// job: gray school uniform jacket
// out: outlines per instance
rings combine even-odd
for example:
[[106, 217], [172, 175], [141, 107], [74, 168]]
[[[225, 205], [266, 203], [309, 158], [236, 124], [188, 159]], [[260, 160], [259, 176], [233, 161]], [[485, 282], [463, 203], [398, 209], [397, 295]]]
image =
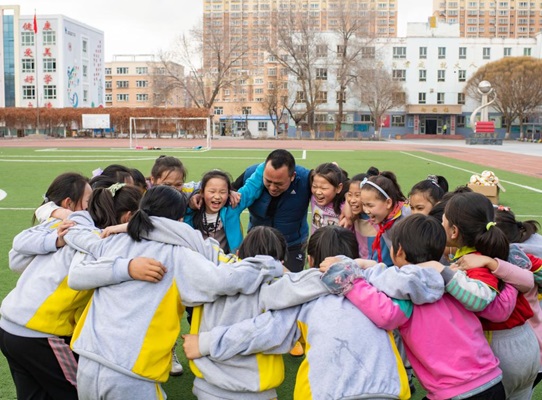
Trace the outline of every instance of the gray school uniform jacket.
[[[218, 264], [218, 245], [216, 241], [204, 241], [200, 233], [183, 223], [163, 218], [151, 217], [156, 229], [149, 232], [141, 242], [134, 241], [126, 234], [114, 235], [103, 240], [79, 226], [92, 223], [87, 212], [79, 212], [70, 217], [79, 224], [68, 232], [65, 238], [69, 245], [96, 258], [106, 257], [96, 262], [86, 262], [71, 266], [68, 283], [74, 289], [83, 290], [96, 289], [75, 330], [72, 342], [72, 349], [82, 356], [129, 376], [156, 382], [164, 382], [168, 379], [171, 360], [171, 351], [179, 334], [181, 317], [184, 311], [183, 305], [191, 306], [216, 300], [219, 296], [255, 292], [263, 282], [282, 275], [282, 264], [269, 257], [255, 257], [233, 264]], [[128, 271], [129, 260], [137, 256], [153, 257], [169, 268], [160, 282], [154, 283], [131, 280]]]

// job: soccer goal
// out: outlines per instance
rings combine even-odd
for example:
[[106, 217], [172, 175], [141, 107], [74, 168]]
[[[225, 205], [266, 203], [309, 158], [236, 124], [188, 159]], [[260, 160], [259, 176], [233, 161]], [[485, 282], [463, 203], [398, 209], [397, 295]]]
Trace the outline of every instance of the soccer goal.
[[181, 147], [200, 150], [207, 150], [211, 148], [211, 140], [212, 136], [211, 123], [210, 117], [130, 117], [129, 142], [130, 149], [142, 149], [151, 147], [152, 139], [172, 139], [168, 143], [168, 147]]

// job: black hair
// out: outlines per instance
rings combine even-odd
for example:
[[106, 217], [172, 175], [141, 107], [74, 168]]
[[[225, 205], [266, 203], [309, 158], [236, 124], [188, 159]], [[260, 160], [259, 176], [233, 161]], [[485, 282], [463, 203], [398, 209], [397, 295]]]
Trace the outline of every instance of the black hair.
[[[377, 176], [371, 176], [367, 179], [380, 187], [383, 191], [387, 193], [389, 197], [392, 201], [392, 206], [395, 206], [398, 202], [407, 200], [406, 199], [397, 181], [397, 179], [394, 173], [390, 171], [383, 171]], [[376, 193], [377, 197], [385, 202], [386, 197], [376, 188], [369, 184], [365, 184], [362, 188], [362, 190], [370, 190]]]
[[134, 214], [128, 224], [128, 233], [133, 240], [140, 241], [142, 232], [149, 232], [153, 230], [154, 226], [150, 218], [151, 216], [162, 217], [174, 220], [178, 220], [184, 216], [186, 210], [187, 202], [186, 198], [182, 193], [171, 187], [163, 185], [158, 185], [148, 190], [142, 197], [139, 208]]
[[140, 190], [143, 194], [147, 189], [147, 182], [145, 177], [143, 173], [139, 170], [135, 168], [131, 168], [130, 171], [131, 174], [134, 182], [134, 186], [135, 186], [140, 189]]
[[537, 233], [540, 228], [540, 224], [536, 220], [517, 221], [514, 213], [508, 209], [499, 207], [495, 212], [495, 222], [497, 223], [497, 227], [504, 232], [510, 243], [522, 243], [529, 239], [533, 235]]
[[486, 197], [479, 193], [473, 192], [466, 192], [464, 193], [457, 193], [452, 196], [446, 205], [444, 213], [450, 225], [455, 225], [459, 232], [459, 241], [461, 246], [468, 246], [473, 247], [482, 254], [494, 258], [498, 258], [502, 260], [508, 260], [509, 250], [509, 242], [504, 232], [487, 224], [494, 221], [494, 208], [490, 200]]
[[378, 176], [380, 173], [379, 169], [373, 166], [369, 167], [366, 173], [366, 176], [369, 177], [374, 176]]
[[[45, 197], [40, 206], [50, 201], [54, 203], [58, 206], [61, 206], [62, 201], [67, 198], [70, 198], [76, 204], [82, 200], [86, 187], [89, 183], [89, 179], [78, 173], [69, 172], [58, 175], [49, 186], [44, 196]], [[33, 224], [36, 220], [36, 217], [34, 214], [32, 221]]]
[[109, 226], [120, 224], [122, 215], [128, 211], [134, 213], [137, 211], [142, 195], [138, 188], [131, 186], [123, 186], [114, 191], [115, 186], [107, 188], [98, 188], [94, 190], [89, 200], [89, 204], [88, 211], [94, 222], [96, 227], [103, 229]]
[[229, 194], [232, 188], [231, 178], [229, 174], [223, 171], [219, 170], [211, 170], [204, 174], [201, 181], [200, 192], [202, 195], [202, 204], [199, 210], [194, 210], [193, 221], [193, 227], [208, 236], [211, 234], [205, 230], [206, 228], [204, 222], [205, 209], [205, 205], [203, 201], [203, 193], [207, 184], [209, 180], [215, 178], [224, 180], [227, 184], [228, 196], [225, 206], [229, 205]]
[[432, 260], [437, 261], [441, 258], [446, 246], [446, 233], [441, 223], [434, 218], [421, 214], [414, 214], [405, 218], [394, 225], [390, 232], [394, 255], [400, 247], [404, 250], [406, 260], [412, 264], [417, 264]]
[[358, 245], [355, 234], [351, 230], [335, 225], [330, 225], [319, 228], [311, 235], [307, 245], [307, 254], [311, 256], [313, 260], [313, 267], [318, 268], [321, 262], [327, 257], [331, 257], [339, 255], [343, 255], [353, 259], [358, 258], [359, 254]]
[[341, 191], [334, 196], [333, 201], [333, 207], [336, 214], [340, 214], [341, 210], [341, 205], [344, 201], [345, 194], [348, 190], [348, 177], [347, 172], [333, 163], [324, 163], [317, 166], [315, 169], [310, 172], [309, 182], [312, 187], [315, 175], [319, 175], [328, 181], [336, 189], [342, 184]]
[[370, 175], [367, 174], [365, 173], [355, 174], [351, 179], [350, 177], [349, 181], [348, 185], [349, 185], [353, 182], [361, 182]]
[[295, 169], [296, 164], [295, 159], [292, 154], [288, 151], [283, 149], [276, 149], [269, 154], [265, 161], [265, 165], [269, 162], [274, 169], [278, 169], [284, 167], [282, 166], [287, 166], [289, 177], [293, 176]]
[[176, 171], [180, 172], [183, 176], [183, 180], [186, 180], [188, 172], [186, 168], [183, 164], [178, 158], [170, 156], [162, 155], [156, 159], [154, 164], [151, 170], [151, 176], [154, 181], [161, 178], [164, 172], [172, 173], [172, 171]]
[[285, 261], [287, 257], [287, 243], [283, 234], [275, 228], [267, 226], [256, 226], [248, 231], [247, 235], [242, 242], [238, 250], [238, 254], [241, 259], [258, 255], [268, 255], [279, 261]]
[[101, 175], [112, 178], [116, 180], [116, 182], [123, 183], [127, 183], [127, 181], [133, 180], [132, 174], [130, 169], [125, 166], [117, 164], [111, 164], [102, 171]]
[[441, 200], [443, 196], [448, 190], [448, 184], [444, 177], [440, 176], [431, 175], [426, 179], [419, 182], [413, 186], [408, 195], [409, 197], [416, 194], [421, 194], [434, 206], [437, 202]]
[[100, 188], [107, 188], [111, 186], [116, 183], [120, 182], [116, 179], [112, 177], [103, 175], [97, 175], [91, 179], [89, 183], [92, 189], [94, 190]]

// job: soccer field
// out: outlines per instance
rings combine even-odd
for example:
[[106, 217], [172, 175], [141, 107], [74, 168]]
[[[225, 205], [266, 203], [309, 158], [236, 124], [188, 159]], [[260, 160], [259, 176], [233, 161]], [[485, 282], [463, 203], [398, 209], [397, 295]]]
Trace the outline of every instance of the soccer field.
[[[13, 237], [22, 230], [31, 226], [33, 211], [41, 204], [43, 195], [51, 181], [60, 173], [72, 171], [91, 177], [93, 170], [115, 163], [138, 169], [147, 177], [155, 160], [160, 155], [165, 154], [177, 157], [182, 160], [188, 170], [187, 180], [199, 180], [204, 172], [217, 168], [229, 172], [234, 179], [250, 165], [264, 161], [270, 149], [214, 149], [205, 151], [170, 149], [137, 151], [124, 149], [84, 148], [13, 148], [1, 147], [0, 152], [0, 199], [4, 191], [6, 196], [0, 203], [0, 225], [3, 231], [0, 238], [0, 299], [4, 298], [16, 283], [17, 276], [7, 268], [8, 254]], [[542, 179], [482, 166], [434, 154], [412, 151], [356, 151], [292, 150], [297, 162], [308, 168], [313, 168], [324, 162], [335, 161], [352, 176], [365, 171], [371, 166], [392, 171], [396, 174], [404, 194], [407, 195], [410, 188], [429, 174], [443, 175], [447, 178], [451, 189], [467, 183], [471, 175], [490, 168], [499, 177], [507, 192], [499, 194], [501, 204], [510, 206], [520, 220], [535, 219], [542, 223], [541, 195], [542, 191]], [[177, 350], [185, 368], [185, 374], [179, 378], [171, 378], [164, 387], [170, 399], [193, 399], [191, 392], [192, 376], [182, 355], [182, 350], [179, 346]], [[291, 399], [295, 373], [300, 361], [286, 354], [287, 378], [279, 391], [279, 398]], [[0, 399], [16, 399], [9, 370], [4, 358], [0, 356]], [[418, 390], [413, 399], [423, 398], [422, 390]], [[536, 398], [542, 398], [540, 389]], [[245, 212], [244, 221], [248, 219]]]

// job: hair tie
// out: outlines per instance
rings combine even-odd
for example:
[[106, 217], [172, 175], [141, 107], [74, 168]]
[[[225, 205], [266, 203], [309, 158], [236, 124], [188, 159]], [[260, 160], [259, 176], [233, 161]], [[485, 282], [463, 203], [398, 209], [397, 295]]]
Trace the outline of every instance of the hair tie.
[[505, 206], [501, 205], [500, 204], [497, 208], [498, 211], [501, 211], [510, 212], [510, 207]]
[[103, 172], [104, 171], [100, 168], [98, 168], [92, 171], [92, 176], [93, 178], [97, 176], [100, 176]]
[[369, 180], [367, 179], [369, 178], [364, 178], [362, 182], [360, 184], [360, 188], [361, 188], [366, 184], [368, 184], [375, 188], [387, 199], [391, 199], [390, 197], [380, 186], [373, 182]]
[[118, 190], [119, 190], [125, 186], [126, 186], [126, 183], [116, 183], [107, 188], [107, 190], [111, 192], [112, 197], [115, 197], [116, 194]]
[[44, 202], [47, 203], [49, 202], [49, 199], [46, 194], [43, 194], [42, 197]]
[[433, 184], [438, 187], [441, 188], [439, 184], [438, 183], [438, 179], [436, 175], [428, 175], [427, 180], [428, 180]]
[[488, 222], [486, 226], [486, 231], [488, 231], [494, 226], [496, 226], [496, 222]]
[[151, 210], [149, 208], [145, 207], [146, 208], [142, 208], [139, 210], [147, 214], [150, 214]]

